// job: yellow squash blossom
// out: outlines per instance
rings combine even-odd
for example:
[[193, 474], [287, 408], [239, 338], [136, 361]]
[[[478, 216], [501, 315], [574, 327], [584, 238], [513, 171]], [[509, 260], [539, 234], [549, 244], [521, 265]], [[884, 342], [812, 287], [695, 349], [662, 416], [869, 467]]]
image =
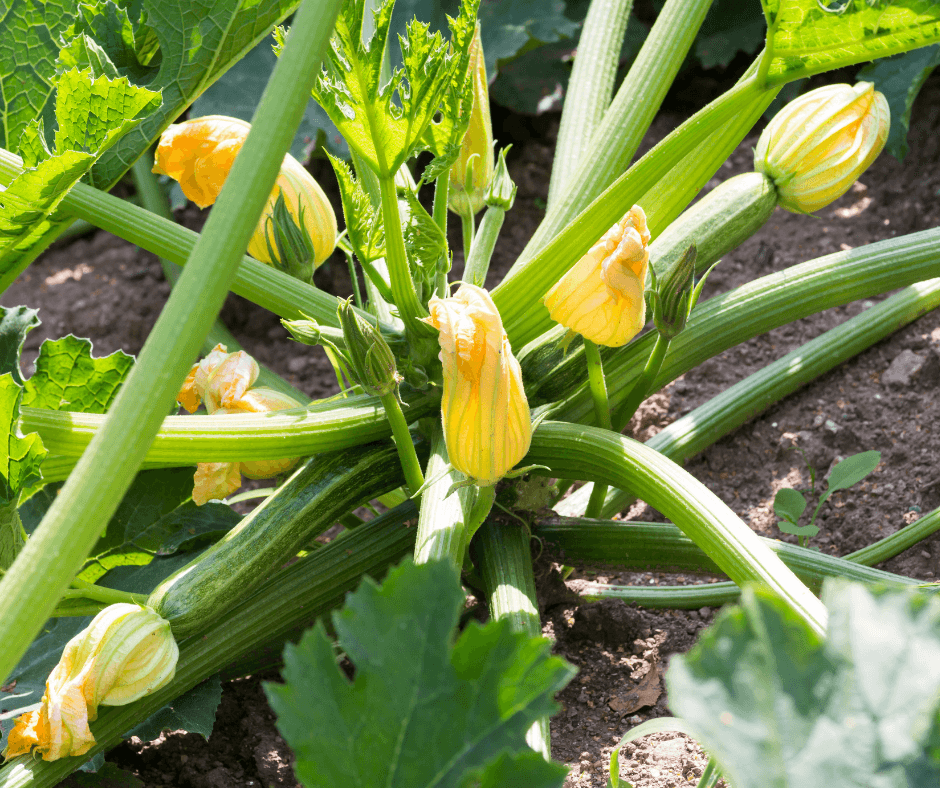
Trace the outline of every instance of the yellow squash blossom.
[[429, 302], [430, 317], [425, 320], [439, 330], [443, 376], [442, 420], [448, 453], [453, 466], [481, 486], [492, 486], [518, 463], [528, 451], [532, 434], [529, 408], [523, 389], [520, 365], [513, 355], [498, 312], [488, 292], [482, 288], [464, 283], [452, 297], [441, 299], [435, 296]]
[[[156, 152], [154, 173], [167, 175], [178, 181], [185, 196], [203, 209], [214, 203], [250, 130], [250, 123], [224, 116], [206, 116], [170, 126], [161, 136]], [[279, 175], [248, 248], [248, 253], [257, 259], [270, 264], [278, 263], [269, 252], [278, 248], [274, 241], [272, 217], [278, 197], [282, 196], [291, 219], [306, 232], [312, 245], [314, 268], [324, 262], [335, 248], [337, 232], [336, 218], [328, 199], [314, 179], [296, 159], [287, 154]]]
[[88, 626], [66, 644], [59, 662], [49, 676], [40, 708], [19, 716], [9, 736], [3, 758], [9, 758], [35, 751], [48, 761], [85, 754], [96, 743], [87, 723], [96, 719], [99, 705], [124, 705], [154, 692], [173, 679], [179, 652], [168, 622], [150, 608], [130, 603], [109, 605]]
[[[190, 413], [194, 413], [202, 402], [211, 416], [222, 416], [240, 413], [264, 413], [279, 410], [301, 407], [301, 403], [287, 395], [266, 387], [252, 387], [260, 372], [256, 361], [244, 351], [228, 354], [224, 345], [219, 344], [200, 362], [194, 364], [176, 399]], [[198, 505], [227, 496], [240, 488], [242, 474], [252, 479], [271, 478], [289, 470], [297, 464], [299, 458], [198, 464], [194, 479], [193, 501]]]
[[650, 236], [643, 210], [635, 204], [627, 214], [604, 235], [548, 292], [543, 300], [552, 319], [599, 345], [617, 347], [626, 344], [641, 330], [646, 321], [644, 289], [649, 259], [648, 247]]
[[854, 86], [843, 84], [828, 86], [811, 91], [786, 105], [774, 118], [761, 135], [755, 150], [755, 169], [775, 182], [781, 207], [794, 212], [808, 213], [821, 209], [844, 194], [884, 148], [890, 127], [890, 110], [886, 99], [871, 83], [861, 82]]
[[[450, 210], [460, 215], [476, 214], [482, 209], [486, 191], [494, 175], [495, 163], [493, 134], [488, 93], [488, 84], [480, 34], [480, 25], [478, 23], [470, 48], [470, 60], [469, 69], [473, 83], [473, 105], [468, 128], [463, 140], [458, 158], [451, 168], [448, 204]], [[471, 164], [472, 178], [467, 178], [468, 164]]]

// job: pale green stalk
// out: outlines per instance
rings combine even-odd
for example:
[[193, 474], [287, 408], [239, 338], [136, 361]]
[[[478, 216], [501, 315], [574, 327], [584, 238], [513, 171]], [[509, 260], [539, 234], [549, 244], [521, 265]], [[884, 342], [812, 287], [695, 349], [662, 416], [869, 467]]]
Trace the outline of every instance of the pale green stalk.
[[[513, 631], [535, 638], [542, 636], [528, 533], [522, 524], [490, 521], [482, 526], [474, 543], [478, 548], [482, 573], [488, 599], [490, 615], [494, 620], [508, 620]], [[544, 717], [535, 722], [527, 733], [526, 740], [530, 747], [549, 761], [551, 754], [549, 719]]]
[[[595, 417], [599, 427], [608, 430], [612, 429], [610, 409], [602, 361], [597, 345], [587, 338], [583, 338], [583, 343], [587, 365], [590, 392], [593, 400]], [[597, 485], [588, 506], [587, 511], [587, 517], [596, 517], [604, 501], [606, 490], [605, 485]]]
[[547, 466], [553, 476], [578, 477], [633, 490], [644, 500], [667, 517], [703, 550], [727, 576], [739, 585], [749, 582], [759, 582], [774, 592], [795, 613], [817, 632], [824, 633], [826, 624], [825, 607], [811, 592], [734, 512], [703, 484], [663, 455], [631, 439], [600, 429], [559, 422], [543, 422], [534, 433], [530, 452], [522, 462]]
[[130, 593], [108, 588], [85, 581], [74, 577], [69, 588], [62, 595], [62, 599], [71, 599], [80, 598], [111, 604], [132, 602], [146, 606], [148, 595]]
[[[510, 271], [510, 276], [541, 252], [552, 239], [620, 176], [625, 171], [675, 78], [713, 0], [667, 0], [613, 101], [587, 146], [589, 154], [578, 169], [565, 180], [567, 187], [557, 197], [556, 201]], [[633, 205], [634, 198], [594, 235], [594, 242]], [[646, 188], [661, 176], [646, 179]], [[586, 247], [574, 256], [572, 263], [586, 251]]]
[[475, 218], [473, 212], [469, 212], [460, 214], [462, 230], [463, 251], [465, 261], [469, 259], [471, 249], [474, 241], [475, 233]]
[[[448, 214], [448, 202], [450, 178], [450, 171], [446, 170], [435, 182], [435, 189], [432, 210], [432, 217], [446, 239], [447, 234]], [[442, 270], [438, 275], [438, 280], [436, 284], [436, 293], [438, 297], [443, 298], [450, 294], [447, 291], [447, 274]]]
[[549, 212], [553, 209], [560, 192], [569, 185], [572, 175], [577, 172], [590, 149], [589, 145], [610, 104], [624, 36], [634, 0], [593, 0], [584, 21], [566, 94], [555, 150], [547, 202]]
[[624, 401], [617, 409], [612, 419], [616, 431], [621, 432], [627, 425], [641, 404], [652, 391], [652, 386], [661, 368], [670, 344], [670, 339], [657, 332], [655, 344], [644, 368]]
[[473, 237], [466, 259], [465, 267], [462, 279], [466, 282], [484, 287], [491, 260], [505, 216], [506, 210], [497, 206], [488, 206], [485, 211], [482, 220]]
[[8, 676], [58, 601], [100, 534], [101, 524], [110, 519], [131, 483], [184, 378], [222, 304], [304, 110], [340, 4], [335, 0], [307, 0], [298, 12], [292, 31], [256, 113], [254, 124], [182, 276], [109, 413], [108, 420], [89, 447], [19, 556], [0, 582], [0, 676]]
[[415, 563], [424, 563], [436, 560], [449, 560], [458, 571], [462, 570], [467, 544], [466, 528], [465, 524], [473, 492], [468, 488], [462, 488], [448, 495], [453, 484], [461, 480], [461, 475], [451, 468], [442, 429], [438, 426], [434, 431], [431, 441], [431, 451], [425, 474], [428, 483], [422, 496], [418, 521], [415, 551]]
[[413, 495], [424, 485], [424, 479], [409, 428], [398, 401], [396, 391], [380, 397], [393, 434], [395, 444], [404, 473], [406, 481]]

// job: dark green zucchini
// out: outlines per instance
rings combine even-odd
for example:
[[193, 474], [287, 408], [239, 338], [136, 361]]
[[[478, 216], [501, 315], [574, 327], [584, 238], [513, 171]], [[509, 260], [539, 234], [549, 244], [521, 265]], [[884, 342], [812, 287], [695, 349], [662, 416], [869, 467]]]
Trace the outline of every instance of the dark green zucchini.
[[243, 599], [315, 537], [331, 526], [339, 517], [372, 498], [396, 488], [405, 482], [396, 451], [390, 441], [317, 455], [299, 468], [281, 488], [210, 549], [166, 579], [151, 594], [147, 604], [170, 622], [175, 637], [182, 638], [202, 631], [236, 603]]
[[[659, 277], [678, 261], [689, 245], [694, 243], [697, 249], [696, 270], [701, 272], [759, 230], [769, 218], [777, 204], [775, 187], [763, 174], [745, 173], [732, 178], [715, 188], [671, 223], [650, 246], [650, 263]], [[558, 342], [567, 332], [563, 327], [557, 326], [530, 342], [517, 353], [530, 405], [535, 406], [564, 399], [588, 382], [581, 337], [575, 336], [565, 353]], [[604, 363], [617, 354], [627, 352], [624, 348], [600, 348]], [[649, 342], [652, 350], [650, 339], [641, 337], [633, 342]]]

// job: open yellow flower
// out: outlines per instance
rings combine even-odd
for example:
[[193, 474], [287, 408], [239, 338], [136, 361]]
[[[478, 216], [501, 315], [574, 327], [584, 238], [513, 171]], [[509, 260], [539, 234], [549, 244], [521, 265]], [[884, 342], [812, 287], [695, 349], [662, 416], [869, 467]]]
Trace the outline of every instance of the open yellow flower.
[[[161, 136], [156, 152], [154, 173], [167, 175], [178, 181], [185, 196], [203, 209], [214, 203], [250, 130], [250, 124], [235, 118], [220, 116], [206, 116], [170, 126]], [[335, 215], [327, 197], [314, 179], [296, 159], [288, 154], [285, 158], [279, 175], [247, 250], [256, 259], [280, 267], [271, 219], [278, 197], [282, 196], [291, 219], [309, 238], [313, 254], [312, 266], [317, 267], [329, 257], [336, 245], [337, 227]]]
[[641, 330], [646, 321], [644, 291], [649, 259], [648, 247], [650, 236], [643, 210], [635, 204], [626, 215], [616, 224], [551, 288], [543, 299], [552, 319], [599, 345], [617, 347], [626, 344]]
[[861, 82], [854, 86], [843, 84], [827, 86], [809, 92], [786, 105], [773, 119], [760, 136], [755, 152], [755, 169], [775, 182], [781, 207], [794, 212], [808, 213], [821, 209], [843, 195], [877, 157], [885, 146], [890, 128], [890, 110], [886, 99], [871, 83]]
[[[279, 410], [301, 407], [301, 403], [287, 395], [266, 387], [252, 387], [259, 374], [258, 363], [245, 352], [227, 353], [225, 345], [218, 344], [202, 361], [194, 364], [182, 386], [177, 401], [192, 414], [202, 403], [210, 415], [221, 416], [243, 413], [264, 413]], [[242, 474], [252, 479], [271, 478], [289, 470], [297, 464], [299, 458], [274, 459], [243, 462], [199, 463], [194, 478], [193, 500], [198, 505], [227, 496], [240, 488]]]
[[179, 653], [168, 622], [150, 608], [129, 603], [111, 605], [100, 612], [86, 628], [67, 643], [60, 659], [46, 681], [46, 691], [40, 708], [19, 716], [9, 736], [3, 758], [9, 758], [35, 751], [48, 761], [85, 754], [96, 743], [88, 723], [96, 719], [99, 705], [124, 705], [160, 689], [173, 678]]
[[444, 389], [442, 401], [442, 421], [448, 453], [453, 466], [483, 487], [494, 485], [528, 453], [532, 433], [529, 408], [523, 388], [520, 366], [513, 354], [496, 307], [487, 290], [466, 283], [450, 298], [432, 297], [429, 303], [430, 317], [425, 320], [439, 330]]

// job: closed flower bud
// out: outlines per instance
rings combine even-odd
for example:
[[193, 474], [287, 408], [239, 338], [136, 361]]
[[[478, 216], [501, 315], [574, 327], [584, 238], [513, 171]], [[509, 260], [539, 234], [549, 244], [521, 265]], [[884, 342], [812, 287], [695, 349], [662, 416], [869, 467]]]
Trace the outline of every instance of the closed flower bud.
[[487, 291], [479, 287], [464, 283], [451, 298], [432, 297], [429, 304], [430, 317], [425, 320], [439, 330], [440, 356], [443, 366], [442, 420], [448, 453], [453, 466], [482, 487], [494, 485], [528, 453], [532, 432], [529, 409], [523, 388], [520, 366], [513, 354], [496, 307]]
[[473, 83], [473, 105], [468, 128], [463, 140], [458, 158], [451, 168], [448, 204], [450, 210], [460, 215], [476, 214], [483, 206], [485, 193], [494, 173], [493, 135], [488, 94], [488, 84], [480, 34], [480, 27], [478, 23], [470, 48], [470, 62], [469, 69]]
[[87, 723], [96, 719], [99, 705], [124, 705], [160, 689], [173, 678], [179, 653], [168, 622], [151, 609], [137, 604], [122, 603], [109, 606], [99, 613], [87, 627], [67, 643], [60, 659], [46, 681], [46, 691], [40, 708], [19, 716], [3, 754], [7, 759], [36, 750], [47, 761], [85, 754], [96, 743]]
[[694, 275], [697, 252], [695, 245], [690, 245], [679, 259], [656, 281], [655, 276], [653, 287], [649, 294], [653, 307], [653, 323], [659, 333], [668, 339], [674, 338], [684, 329], [695, 300]]
[[641, 330], [646, 321], [644, 290], [649, 258], [648, 247], [650, 236], [643, 210], [635, 204], [627, 214], [604, 235], [548, 292], [543, 300], [553, 320], [599, 345], [617, 347], [626, 344]]
[[346, 356], [353, 369], [353, 373], [365, 392], [380, 397], [395, 392], [402, 378], [397, 371], [395, 358], [389, 346], [378, 329], [363, 319], [355, 312], [350, 299], [341, 303], [338, 309], [338, 314], [344, 337], [346, 349]]
[[[327, 259], [335, 248], [337, 232], [336, 218], [328, 199], [314, 179], [298, 161], [288, 154], [248, 247], [248, 253], [263, 262], [271, 264], [309, 283], [313, 269]], [[221, 116], [207, 116], [171, 126], [160, 137], [153, 172], [170, 176], [179, 182], [185, 196], [203, 209], [214, 203], [250, 130], [250, 124], [237, 119]], [[279, 232], [275, 222], [275, 208], [280, 197], [287, 212], [277, 217]], [[306, 249], [310, 249], [310, 261], [297, 259]]]
[[879, 154], [885, 145], [890, 127], [890, 110], [886, 99], [871, 83], [861, 82], [854, 86], [844, 84], [827, 86], [812, 91], [786, 105], [774, 118], [761, 135], [755, 153], [755, 169], [775, 182], [781, 207], [794, 212], [808, 213], [821, 209], [843, 195]]

